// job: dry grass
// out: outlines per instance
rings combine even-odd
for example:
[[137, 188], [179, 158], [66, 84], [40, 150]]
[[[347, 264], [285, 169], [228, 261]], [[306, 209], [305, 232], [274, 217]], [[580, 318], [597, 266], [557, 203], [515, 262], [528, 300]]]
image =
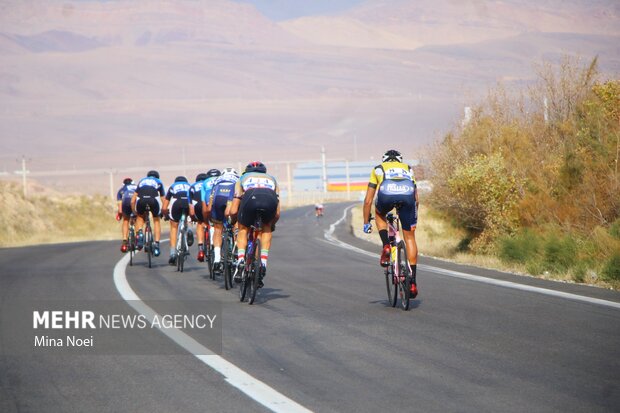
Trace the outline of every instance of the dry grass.
[[[416, 230], [416, 238], [420, 253], [424, 255], [445, 258], [455, 258], [458, 245], [461, 239], [465, 237], [465, 232], [452, 227], [449, 223], [439, 217], [427, 206], [421, 203], [419, 210], [419, 222], [420, 224]], [[352, 208], [352, 228], [355, 236], [376, 244], [382, 245], [375, 227], [372, 234], [365, 234], [362, 230], [363, 225], [362, 212], [362, 205]]]
[[[419, 219], [416, 231], [416, 240], [421, 255], [444, 259], [453, 262], [498, 270], [523, 275], [550, 280], [573, 283], [574, 278], [572, 273], [556, 273], [544, 272], [536, 274], [530, 274], [525, 266], [517, 263], [511, 264], [501, 261], [498, 257], [491, 255], [476, 254], [458, 251], [458, 246], [462, 239], [466, 237], [465, 231], [456, 228], [425, 204], [421, 203], [419, 211]], [[363, 225], [362, 212], [362, 205], [352, 208], [352, 230], [355, 236], [380, 246], [381, 242], [375, 227], [372, 234], [365, 234], [362, 230]], [[593, 271], [588, 271], [584, 278], [585, 284], [606, 288], [618, 288], [614, 284], [603, 281]]]
[[81, 196], [56, 194], [41, 190], [35, 187], [30, 189], [28, 198], [24, 198], [19, 185], [11, 182], [0, 182], [0, 243], [0, 247], [10, 247], [48, 243], [67, 242], [90, 240], [103, 240], [120, 239], [120, 224], [114, 220], [115, 206], [108, 198], [101, 196]]

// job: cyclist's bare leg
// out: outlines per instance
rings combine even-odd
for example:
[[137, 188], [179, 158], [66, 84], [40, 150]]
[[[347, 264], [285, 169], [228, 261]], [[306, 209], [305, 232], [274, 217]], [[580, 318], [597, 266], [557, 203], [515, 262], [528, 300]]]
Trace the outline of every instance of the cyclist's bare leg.
[[127, 240], [128, 235], [129, 231], [129, 217], [123, 215], [122, 230], [122, 239], [123, 241]]
[[161, 219], [158, 217], [153, 217], [154, 236], [154, 240], [155, 242], [159, 242], [160, 241], [161, 233]]
[[407, 257], [410, 265], [417, 265], [418, 250], [417, 245], [415, 238], [415, 227], [413, 227], [408, 231], [403, 228], [403, 236], [406, 244], [407, 252]]
[[239, 261], [245, 258], [245, 254], [247, 246], [247, 240], [248, 232], [249, 228], [245, 226], [238, 222], [237, 246], [238, 250], [237, 251], [237, 260]]
[[213, 244], [215, 248], [221, 248], [222, 242], [223, 223], [219, 222], [220, 223], [216, 222], [214, 225], [213, 240]]
[[170, 236], [169, 234], [170, 240], [170, 245], [171, 251], [175, 249], [176, 249], [177, 239], [177, 234], [179, 223], [174, 221], [170, 220]]
[[143, 229], [145, 221], [143, 216], [139, 215], [136, 218], [135, 224], [135, 228], [136, 232]]
[[375, 219], [378, 231], [385, 230], [388, 228], [387, 223], [386, 215], [382, 215], [379, 211], [375, 210]]
[[204, 244], [204, 232], [206, 225], [205, 226], [204, 222], [199, 222], [197, 226], [197, 234], [198, 244], [200, 245]]
[[260, 237], [261, 243], [261, 249], [265, 250], [269, 250], [270, 248], [272, 237], [271, 224], [266, 224], [268, 225], [263, 225], [262, 232]]

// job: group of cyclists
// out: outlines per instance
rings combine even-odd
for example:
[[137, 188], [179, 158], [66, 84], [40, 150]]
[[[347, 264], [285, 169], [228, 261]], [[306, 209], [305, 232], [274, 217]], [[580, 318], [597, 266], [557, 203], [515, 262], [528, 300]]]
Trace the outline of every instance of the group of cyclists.
[[[125, 178], [117, 194], [117, 202], [118, 206], [117, 219], [122, 221], [122, 252], [128, 252], [129, 221], [135, 217], [136, 239], [136, 246], [139, 251], [144, 247], [144, 221], [148, 208], [153, 218], [153, 256], [160, 256], [161, 217], [170, 222], [170, 251], [169, 264], [174, 265], [176, 261], [176, 240], [179, 221], [184, 217], [188, 217], [198, 225], [197, 233], [198, 249], [197, 260], [203, 262], [207, 251], [212, 245], [205, 246], [205, 229], [210, 233], [213, 249], [214, 272], [222, 272], [221, 252], [223, 224], [226, 220], [237, 229], [237, 249], [235, 281], [240, 281], [240, 273], [245, 263], [245, 253], [248, 229], [255, 223], [257, 211], [260, 211], [263, 225], [261, 229], [261, 252], [260, 284], [265, 275], [271, 242], [272, 231], [280, 216], [279, 191], [276, 179], [267, 173], [267, 168], [262, 162], [256, 161], [248, 164], [241, 175], [232, 167], [221, 170], [213, 169], [197, 175], [195, 181], [191, 185], [185, 176], [177, 176], [166, 192], [158, 171], [152, 170], [136, 183], [130, 178]], [[187, 242], [189, 246], [193, 245], [194, 237], [191, 229], [187, 234]]]
[[[279, 190], [276, 179], [267, 173], [267, 168], [261, 161], [248, 163], [241, 175], [232, 167], [221, 170], [211, 169], [196, 176], [195, 182], [190, 184], [185, 176], [177, 176], [166, 192], [158, 171], [152, 170], [136, 183], [130, 178], [126, 178], [117, 194], [118, 208], [117, 219], [122, 221], [122, 252], [128, 252], [129, 220], [135, 217], [136, 243], [138, 249], [142, 249], [144, 242], [143, 226], [147, 206], [152, 214], [154, 225], [154, 256], [160, 256], [161, 217], [170, 221], [170, 265], [175, 263], [177, 229], [182, 216], [187, 216], [197, 223], [198, 252], [197, 261], [204, 261], [206, 250], [204, 235], [206, 229], [210, 232], [214, 255], [214, 271], [222, 272], [221, 253], [223, 224], [225, 220], [237, 228], [237, 249], [235, 281], [240, 282], [240, 273], [244, 265], [248, 231], [255, 222], [258, 210], [262, 214], [260, 286], [265, 275], [273, 231], [280, 215]], [[371, 210], [374, 202], [377, 228], [383, 245], [380, 261], [380, 266], [389, 267], [391, 250], [386, 217], [389, 212], [396, 207], [402, 227], [412, 278], [410, 294], [413, 299], [418, 293], [416, 278], [417, 258], [418, 253], [415, 239], [418, 199], [414, 174], [411, 166], [404, 163], [401, 153], [395, 150], [387, 150], [382, 157], [382, 163], [372, 169], [363, 206], [364, 232], [372, 233]], [[316, 204], [315, 211], [317, 218], [323, 215], [323, 204]], [[193, 245], [193, 235], [190, 230], [188, 234], [188, 245]]]

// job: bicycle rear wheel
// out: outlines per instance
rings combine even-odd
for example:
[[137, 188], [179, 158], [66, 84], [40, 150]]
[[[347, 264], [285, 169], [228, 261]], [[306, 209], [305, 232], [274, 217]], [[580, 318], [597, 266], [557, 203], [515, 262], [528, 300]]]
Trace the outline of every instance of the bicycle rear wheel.
[[226, 290], [228, 290], [232, 287], [232, 283], [230, 263], [230, 256], [232, 252], [229, 244], [230, 240], [230, 236], [227, 230], [223, 235], [222, 245], [221, 252], [221, 261], [223, 265], [224, 281], [224, 285]]
[[397, 261], [400, 275], [398, 283], [398, 287], [402, 309], [406, 311], [409, 310], [410, 300], [411, 273], [407, 257], [407, 253], [405, 243], [401, 240], [397, 247]]
[[249, 288], [250, 288], [249, 297], [249, 304], [251, 305], [255, 300], [259, 282], [260, 280], [260, 272], [261, 260], [260, 256], [261, 250], [261, 246], [260, 239], [256, 239], [254, 247], [254, 251], [252, 263], [250, 267]]
[[[239, 285], [239, 297], [241, 302], [245, 301], [246, 296], [248, 292], [249, 280], [249, 266], [247, 262], [243, 270], [242, 276], [241, 278], [241, 282]], [[250, 259], [249, 256], [248, 259]]]
[[398, 288], [395, 282], [394, 267], [396, 263], [390, 263], [390, 266], [385, 269], [385, 275], [387, 291], [388, 299], [389, 304], [393, 307], [395, 307], [397, 302], [397, 298]]
[[152, 269], [152, 255], [153, 237], [150, 226], [147, 226], [146, 230], [145, 231], [145, 247], [148, 259], [148, 267]]
[[135, 231], [132, 226], [129, 229], [127, 242], [129, 251], [130, 259], [129, 265], [132, 266], [133, 264], [133, 260], [135, 253]]

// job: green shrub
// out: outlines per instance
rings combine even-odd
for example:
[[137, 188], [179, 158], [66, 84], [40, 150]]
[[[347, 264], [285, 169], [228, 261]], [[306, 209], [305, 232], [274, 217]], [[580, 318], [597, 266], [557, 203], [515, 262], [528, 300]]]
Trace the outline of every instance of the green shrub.
[[620, 252], [615, 252], [605, 265], [602, 272], [604, 279], [612, 281], [620, 281]]
[[499, 256], [503, 261], [508, 262], [526, 263], [534, 258], [538, 253], [541, 244], [539, 237], [534, 233], [527, 229], [511, 237], [504, 237], [499, 240]]
[[609, 234], [615, 238], [620, 240], [620, 218], [618, 218], [612, 223], [609, 229]]
[[577, 261], [577, 244], [571, 237], [567, 236], [560, 238], [553, 236], [545, 242], [544, 253], [544, 265], [546, 269], [558, 273], [566, 271], [575, 265]]

